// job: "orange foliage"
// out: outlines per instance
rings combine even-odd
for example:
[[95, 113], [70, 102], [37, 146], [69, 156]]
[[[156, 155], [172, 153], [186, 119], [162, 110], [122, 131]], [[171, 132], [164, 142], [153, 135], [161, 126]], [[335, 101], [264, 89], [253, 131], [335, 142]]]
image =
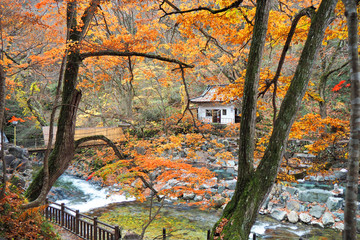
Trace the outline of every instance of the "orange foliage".
[[15, 188], [12, 184], [7, 190], [4, 198], [0, 200], [0, 230], [3, 235], [1, 236], [11, 239], [39, 239], [50, 240], [57, 239], [56, 235], [52, 232], [47, 223], [40, 212], [44, 210], [45, 206], [41, 206], [39, 207], [26, 210], [21, 209], [21, 207], [24, 203], [24, 199], [20, 195], [20, 193], [15, 191], [16, 187]]

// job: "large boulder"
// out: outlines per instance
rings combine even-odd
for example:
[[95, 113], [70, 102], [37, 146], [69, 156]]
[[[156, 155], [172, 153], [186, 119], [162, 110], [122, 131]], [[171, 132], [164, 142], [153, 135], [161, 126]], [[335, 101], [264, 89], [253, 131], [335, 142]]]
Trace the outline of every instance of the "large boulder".
[[287, 214], [286, 211], [278, 210], [280, 209], [276, 209], [271, 212], [271, 217], [272, 217], [277, 220], [280, 221], [284, 220]]
[[310, 190], [300, 191], [299, 194], [299, 200], [305, 202], [313, 202], [326, 203], [326, 202], [331, 195], [332, 197], [332, 193], [329, 191], [318, 189], [308, 189]]
[[312, 219], [312, 216], [307, 213], [301, 213], [299, 216], [300, 220], [305, 223], [309, 223]]
[[330, 197], [329, 197], [326, 203], [326, 205], [330, 212], [331, 211], [336, 211], [340, 209], [341, 209], [342, 206], [344, 201], [342, 198]]
[[10, 146], [8, 149], [9, 153], [15, 157], [18, 158], [28, 158], [29, 156], [28, 150], [27, 149], [16, 146]]
[[314, 217], [319, 219], [323, 214], [325, 211], [325, 207], [323, 207], [319, 205], [316, 205], [314, 206], [310, 209], [309, 214]]
[[325, 212], [322, 218], [323, 225], [326, 226], [333, 225], [335, 222], [333, 215], [329, 212]]
[[299, 202], [294, 200], [291, 200], [286, 203], [286, 208], [291, 211], [295, 211], [299, 212], [300, 210], [300, 204]]
[[185, 200], [193, 200], [195, 197], [196, 196], [195, 193], [184, 193], [182, 198]]
[[298, 213], [294, 211], [291, 211], [291, 212], [287, 214], [288, 221], [292, 223], [297, 223], [299, 219]]

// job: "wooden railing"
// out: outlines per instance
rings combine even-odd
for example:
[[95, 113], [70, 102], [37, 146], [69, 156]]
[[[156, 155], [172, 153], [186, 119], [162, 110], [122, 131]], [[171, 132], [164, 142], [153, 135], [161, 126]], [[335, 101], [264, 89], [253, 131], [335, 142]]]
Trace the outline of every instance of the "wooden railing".
[[78, 236], [84, 239], [91, 240], [117, 240], [121, 239], [121, 234], [120, 230], [118, 226], [112, 226], [103, 222], [98, 221], [97, 217], [90, 217], [79, 213], [79, 210], [73, 210], [67, 207], [63, 204], [51, 203], [44, 211], [44, 216], [50, 221], [60, 226]]

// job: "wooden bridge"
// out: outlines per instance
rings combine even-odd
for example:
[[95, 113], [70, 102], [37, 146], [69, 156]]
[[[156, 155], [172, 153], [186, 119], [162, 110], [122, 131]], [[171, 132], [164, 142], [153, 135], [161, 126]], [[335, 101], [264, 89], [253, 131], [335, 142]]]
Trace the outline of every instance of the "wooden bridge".
[[[124, 124], [117, 127], [106, 127], [84, 128], [75, 128], [75, 134], [74, 138], [77, 140], [85, 137], [97, 135], [102, 135], [106, 137], [114, 142], [122, 141], [124, 138], [123, 128], [130, 127]], [[43, 135], [43, 139], [35, 139], [27, 140], [25, 139], [21, 142], [25, 143], [23, 145], [27, 148], [29, 152], [41, 152], [46, 150], [47, 145], [49, 141], [49, 135], [50, 127], [46, 126], [42, 128]], [[105, 144], [102, 140], [92, 140], [81, 144], [80, 147], [89, 146], [93, 146]], [[57, 127], [54, 127], [54, 132], [52, 141], [53, 145], [55, 143]]]

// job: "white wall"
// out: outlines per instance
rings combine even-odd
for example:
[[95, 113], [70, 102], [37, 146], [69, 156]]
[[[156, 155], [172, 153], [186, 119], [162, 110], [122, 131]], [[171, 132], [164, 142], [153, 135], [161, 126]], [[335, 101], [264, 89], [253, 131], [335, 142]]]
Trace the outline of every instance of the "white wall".
[[[212, 116], [207, 117], [206, 114], [206, 110], [210, 110], [217, 109], [221, 110], [221, 122], [222, 124], [233, 123], [235, 122], [235, 110], [234, 106], [230, 105], [199, 105], [198, 110], [198, 119], [204, 122], [207, 122], [212, 123]], [[223, 109], [226, 109], [226, 115], [223, 115]]]

